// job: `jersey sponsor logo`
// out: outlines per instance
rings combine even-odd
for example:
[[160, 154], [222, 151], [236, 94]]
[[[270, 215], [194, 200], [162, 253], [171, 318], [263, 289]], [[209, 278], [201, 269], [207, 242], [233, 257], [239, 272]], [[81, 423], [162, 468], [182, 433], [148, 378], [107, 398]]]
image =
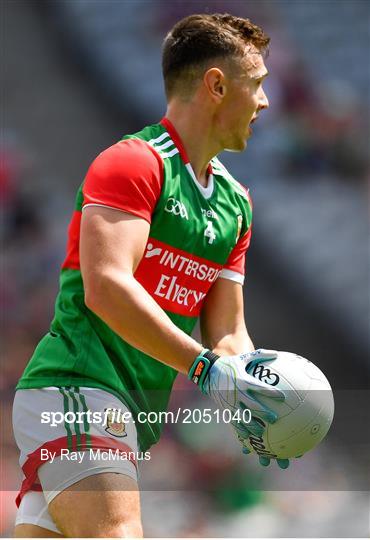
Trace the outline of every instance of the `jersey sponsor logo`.
[[155, 248], [152, 243], [148, 243], [146, 249], [145, 256], [143, 257], [147, 258], [151, 258], [155, 256], [159, 256], [162, 252], [162, 248]]
[[183, 315], [194, 316], [199, 315], [204, 299], [209, 289], [220, 273], [222, 269], [221, 265], [186, 252], [152, 238], [150, 238], [146, 247], [145, 253], [135, 273], [135, 277], [163, 309]]
[[161, 255], [160, 260], [157, 262], [162, 266], [167, 267], [173, 270], [183, 273], [188, 276], [191, 276], [201, 281], [209, 281], [211, 284], [218, 276], [221, 270], [217, 267], [213, 267], [205, 263], [203, 263], [182, 254], [181, 250], [171, 249], [163, 249], [158, 247], [154, 247], [153, 243], [149, 242], [147, 245], [144, 258], [150, 258]]
[[179, 201], [172, 197], [170, 197], [167, 201], [164, 210], [166, 212], [171, 213], [182, 218], [189, 219], [187, 210], [184, 204], [180, 201]]
[[157, 297], [161, 297], [184, 306], [189, 306], [191, 312], [198, 303], [205, 297], [206, 293], [200, 292], [194, 289], [179, 285], [177, 276], [173, 276], [173, 277], [162, 274], [159, 281], [156, 289], [154, 293]]

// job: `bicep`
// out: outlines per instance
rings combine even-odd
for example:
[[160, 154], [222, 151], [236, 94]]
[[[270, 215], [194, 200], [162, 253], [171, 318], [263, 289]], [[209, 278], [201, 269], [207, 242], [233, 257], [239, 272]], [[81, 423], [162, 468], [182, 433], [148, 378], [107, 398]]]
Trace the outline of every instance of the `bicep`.
[[90, 284], [96, 277], [106, 275], [110, 272], [134, 273], [143, 255], [149, 233], [150, 225], [146, 220], [125, 212], [108, 208], [95, 206], [83, 208], [80, 233], [80, 258], [81, 270], [85, 285]]

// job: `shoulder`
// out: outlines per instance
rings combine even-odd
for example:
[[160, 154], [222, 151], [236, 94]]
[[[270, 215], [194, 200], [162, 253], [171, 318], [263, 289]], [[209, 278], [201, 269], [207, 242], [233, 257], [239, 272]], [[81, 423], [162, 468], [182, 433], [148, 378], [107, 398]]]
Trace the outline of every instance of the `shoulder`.
[[120, 176], [128, 173], [131, 176], [134, 172], [135, 176], [150, 172], [155, 173], [161, 173], [163, 166], [163, 160], [157, 151], [147, 142], [141, 139], [134, 138], [130, 138], [118, 142], [105, 150], [98, 155], [92, 163], [87, 174], [95, 174], [104, 176], [113, 174]]
[[100, 153], [90, 166], [84, 181], [82, 189], [83, 198], [82, 203], [82, 208], [89, 206], [104, 206], [116, 209], [142, 217], [150, 223], [152, 214], [161, 194], [164, 175], [163, 170], [163, 160], [153, 148], [144, 140], [137, 138], [127, 138], [117, 143]]

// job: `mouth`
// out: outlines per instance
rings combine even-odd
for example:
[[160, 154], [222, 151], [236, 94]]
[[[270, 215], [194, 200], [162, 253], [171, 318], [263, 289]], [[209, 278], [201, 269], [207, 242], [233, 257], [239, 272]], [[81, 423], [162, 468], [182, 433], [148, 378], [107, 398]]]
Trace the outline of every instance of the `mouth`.
[[256, 115], [254, 118], [253, 116], [248, 126], [248, 135], [251, 136], [253, 132], [252, 128], [251, 127], [252, 124], [256, 121], [257, 117]]

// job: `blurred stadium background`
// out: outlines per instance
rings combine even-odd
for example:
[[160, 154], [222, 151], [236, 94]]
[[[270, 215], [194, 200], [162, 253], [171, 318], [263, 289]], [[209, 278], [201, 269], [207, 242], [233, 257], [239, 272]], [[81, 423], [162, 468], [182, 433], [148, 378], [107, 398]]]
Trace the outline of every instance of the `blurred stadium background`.
[[[271, 107], [261, 118], [245, 153], [220, 156], [236, 178], [250, 186], [254, 202], [254, 237], [248, 257], [248, 275], [245, 289], [247, 322], [256, 345], [299, 352], [319, 365], [333, 385], [337, 407], [335, 421], [327, 440], [315, 452], [294, 463], [288, 472], [258, 467], [253, 458], [245, 459], [232, 441], [208, 430], [206, 436], [193, 426], [190, 433], [179, 425], [166, 430], [162, 442], [152, 451], [152, 462], [142, 470], [144, 528], [147, 536], [322, 537], [369, 536], [369, 294], [367, 189], [369, 180], [370, 3], [365, 0], [178, 1], [166, 0], [77, 0], [61, 1], [1, 0], [2, 37], [1, 54], [2, 102], [1, 153], [2, 275], [0, 295], [2, 317], [1, 428], [2, 535], [11, 536], [15, 510], [14, 499], [19, 480], [18, 457], [11, 430], [11, 409], [15, 384], [39, 338], [46, 332], [52, 315], [59, 267], [64, 255], [66, 228], [74, 203], [74, 194], [94, 156], [124, 135], [160, 119], [165, 110], [160, 65], [161, 41], [174, 22], [189, 13], [224, 11], [248, 17], [264, 27], [273, 40], [267, 65], [271, 74], [265, 84]], [[182, 389], [186, 389], [186, 405], [199, 406], [198, 396], [179, 378], [174, 404], [184, 403]], [[209, 489], [194, 489], [194, 478]]]

